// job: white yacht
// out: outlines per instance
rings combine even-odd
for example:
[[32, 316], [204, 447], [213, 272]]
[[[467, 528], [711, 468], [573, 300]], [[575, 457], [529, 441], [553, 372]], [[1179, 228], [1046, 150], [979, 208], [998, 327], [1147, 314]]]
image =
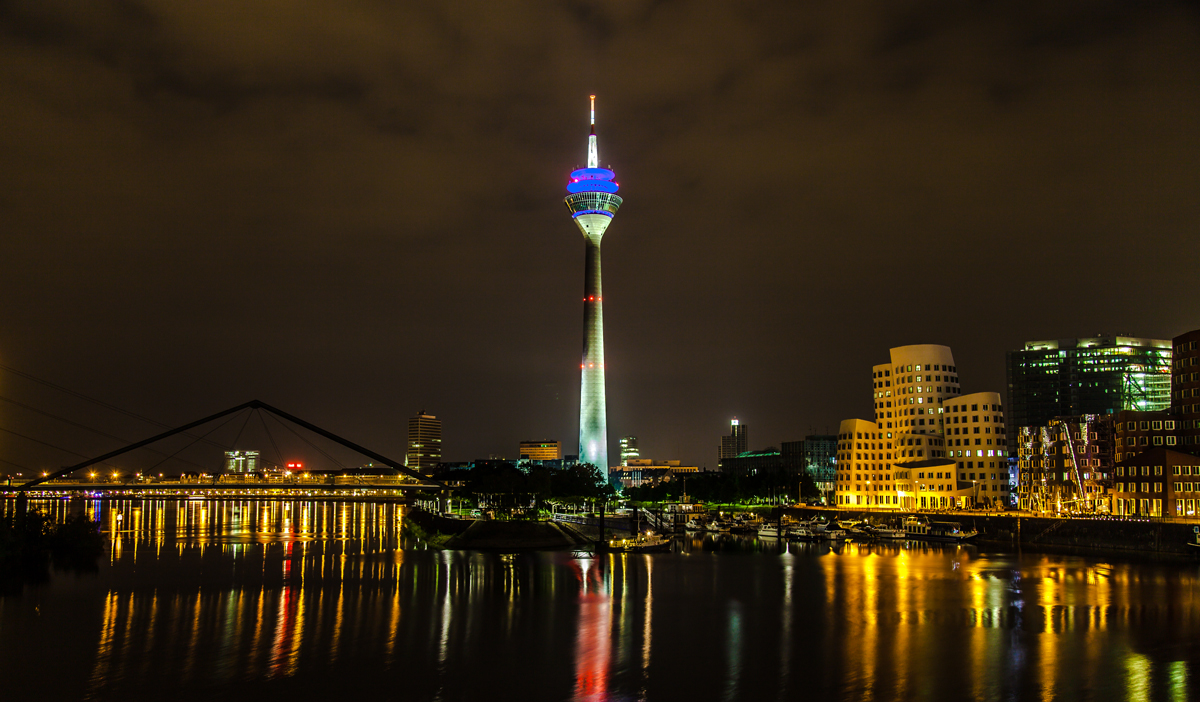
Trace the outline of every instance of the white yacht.
[[778, 525], [774, 523], [767, 523], [760, 527], [757, 533], [760, 538], [778, 538], [782, 535], [786, 535], [786, 529], [782, 534]]
[[810, 542], [819, 540], [820, 536], [806, 525], [798, 525], [787, 528], [787, 538], [797, 541], [803, 541]]

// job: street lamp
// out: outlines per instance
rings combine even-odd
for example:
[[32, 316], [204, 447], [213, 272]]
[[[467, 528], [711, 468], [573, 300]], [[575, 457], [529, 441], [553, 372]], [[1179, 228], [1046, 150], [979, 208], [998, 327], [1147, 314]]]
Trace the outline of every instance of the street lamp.
[[972, 480], [973, 484], [973, 502], [972, 507], [973, 509], [977, 508], [977, 500], [978, 502], [977, 493], [977, 480]]

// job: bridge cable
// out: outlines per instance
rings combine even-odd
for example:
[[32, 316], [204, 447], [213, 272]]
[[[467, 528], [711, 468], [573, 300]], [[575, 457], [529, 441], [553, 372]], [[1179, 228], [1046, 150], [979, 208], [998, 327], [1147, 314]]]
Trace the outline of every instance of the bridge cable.
[[222, 428], [238, 415], [234, 414], [217, 426], [200, 436], [194, 438], [194, 440], [176, 451], [172, 455], [167, 456], [151, 467], [150, 471], [172, 458], [177, 454], [187, 449], [204, 439], [209, 435]]
[[[0, 363], [0, 369], [75, 397], [101, 406], [124, 415], [164, 428], [171, 428], [171, 425], [149, 418], [70, 389], [53, 383]], [[210, 441], [214, 445], [220, 445]], [[184, 433], [188, 436], [192, 435]]]
[[[80, 457], [87, 458], [85, 454], [80, 453], [31, 437], [0, 427], [0, 431], [2, 431], [36, 443], [44, 445], [54, 449]], [[118, 467], [108, 463], [102, 463], [114, 469]]]
[[244, 421], [228, 450], [235, 451], [237, 450], [237, 446], [248, 422], [250, 418], [257, 410], [256, 408], [252, 408], [246, 415]]
[[346, 466], [293, 429], [290, 425], [283, 422], [282, 419], [271, 413], [270, 416], [279, 424], [290, 431], [313, 449], [320, 453], [333, 464], [343, 470], [347, 470]]
[[[7, 402], [30, 411], [94, 433], [104, 437], [120, 442], [124, 444], [129, 442], [128, 440], [65, 418], [36, 408], [0, 394], [0, 401]], [[204, 466], [185, 459], [178, 459], [191, 464], [204, 470]], [[162, 455], [167, 455], [162, 452], [147, 447], [148, 451]]]
[[35, 469], [30, 468], [26, 466], [1, 458], [0, 457], [0, 462], [19, 468], [23, 470], [27, 470], [32, 472], [36, 472]]
[[284, 460], [282, 454], [279, 449], [274, 437], [263, 418], [263, 411], [259, 408], [255, 408], [254, 412], [267, 435], [268, 438], [276, 454], [278, 461], [277, 466], [280, 470], [284, 468]]

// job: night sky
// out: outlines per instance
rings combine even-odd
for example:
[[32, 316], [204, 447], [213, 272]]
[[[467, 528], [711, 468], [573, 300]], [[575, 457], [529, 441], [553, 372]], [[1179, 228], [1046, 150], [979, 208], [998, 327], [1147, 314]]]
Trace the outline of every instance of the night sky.
[[[557, 438], [576, 453], [584, 246], [562, 202], [567, 173], [586, 161], [588, 94], [596, 92], [601, 163], [615, 168], [625, 202], [604, 239], [609, 451], [625, 433], [640, 436], [644, 456], [715, 467], [717, 445], [733, 414], [748, 425], [753, 449], [836, 430], [839, 419], [871, 416], [870, 371], [894, 345], [937, 342], [953, 348], [965, 392], [1004, 390], [1004, 353], [1028, 340], [1114, 333], [1165, 339], [1200, 326], [1200, 11], [1184, 2], [501, 2], [227, 2], [32, 0], [0, 3], [0, 217], [4, 246], [0, 293], [0, 364], [166, 423], [181, 423], [257, 397], [394, 457], [402, 457], [407, 418], [422, 408], [444, 420], [445, 460], [515, 454], [520, 439]], [[0, 426], [86, 456], [158, 431], [0, 369]], [[28, 467], [58, 467], [79, 458], [7, 433], [0, 435], [0, 459]], [[19, 407], [15, 401], [112, 434], [100, 436]]]

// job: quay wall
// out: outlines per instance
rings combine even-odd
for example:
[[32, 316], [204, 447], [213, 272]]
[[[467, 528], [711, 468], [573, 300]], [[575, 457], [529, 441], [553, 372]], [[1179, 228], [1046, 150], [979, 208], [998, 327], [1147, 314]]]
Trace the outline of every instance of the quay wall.
[[[915, 515], [935, 521], [954, 521], [979, 532], [978, 544], [1036, 548], [1043, 547], [1080, 549], [1101, 552], [1105, 551], [1140, 552], [1164, 554], [1186, 554], [1200, 550], [1186, 545], [1195, 539], [1193, 528], [1199, 523], [1158, 520], [1131, 520], [1102, 517], [1092, 518], [1063, 518], [1026, 516], [1007, 513], [990, 515], [966, 513], [919, 513]], [[788, 509], [792, 516], [808, 518], [819, 516], [860, 519], [898, 524], [909, 513], [815, 509]]]

